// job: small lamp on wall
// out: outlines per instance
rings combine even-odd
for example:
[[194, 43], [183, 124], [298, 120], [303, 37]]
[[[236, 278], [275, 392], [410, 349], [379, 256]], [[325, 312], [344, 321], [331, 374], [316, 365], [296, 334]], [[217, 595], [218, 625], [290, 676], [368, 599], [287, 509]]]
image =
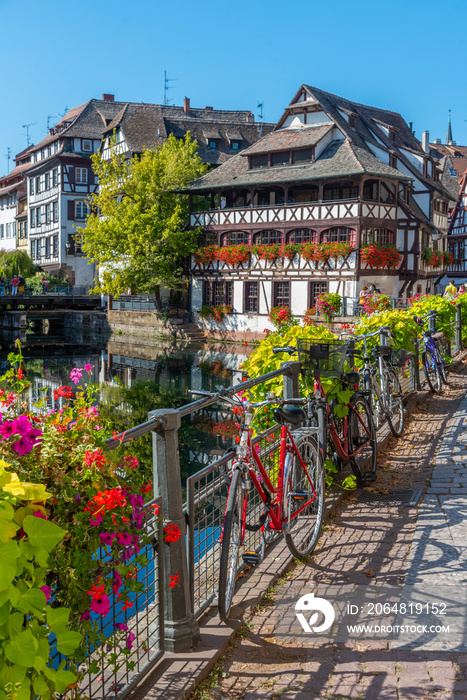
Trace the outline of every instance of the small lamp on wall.
[[69, 238], [66, 242], [65, 249], [66, 247], [66, 254], [69, 255], [71, 248], [71, 244]]
[[439, 238], [439, 232], [437, 228], [433, 228], [431, 232], [431, 235], [433, 243], [435, 243]]

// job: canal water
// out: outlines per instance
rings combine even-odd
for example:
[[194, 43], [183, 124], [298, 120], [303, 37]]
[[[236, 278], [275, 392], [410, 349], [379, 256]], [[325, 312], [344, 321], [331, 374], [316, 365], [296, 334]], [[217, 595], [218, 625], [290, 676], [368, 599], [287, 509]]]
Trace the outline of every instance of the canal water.
[[[98, 390], [96, 397], [100, 413], [109, 419], [114, 429], [120, 432], [145, 421], [149, 411], [165, 407], [175, 408], [199, 398], [191, 391], [200, 390], [215, 391], [220, 385], [228, 386], [239, 383], [243, 377], [239, 367], [251, 350], [241, 346], [223, 345], [196, 346], [171, 342], [167, 340], [154, 340], [154, 345], [143, 345], [138, 337], [115, 336], [107, 338], [98, 333], [81, 328], [50, 329], [44, 334], [42, 327], [32, 326], [21, 337], [25, 374], [31, 384], [28, 395], [29, 405], [35, 411], [34, 404], [45, 397], [48, 409], [59, 408], [61, 399], [54, 400], [54, 390], [63, 385], [72, 386], [70, 371], [75, 367], [93, 366], [92, 379]], [[179, 437], [182, 481], [219, 457], [232, 444], [236, 431], [232, 416], [218, 405], [183, 419]], [[0, 375], [8, 368], [7, 355], [14, 350], [14, 342], [19, 332], [2, 330], [0, 334]], [[151, 435], [135, 440], [132, 446], [144, 469], [151, 474]]]

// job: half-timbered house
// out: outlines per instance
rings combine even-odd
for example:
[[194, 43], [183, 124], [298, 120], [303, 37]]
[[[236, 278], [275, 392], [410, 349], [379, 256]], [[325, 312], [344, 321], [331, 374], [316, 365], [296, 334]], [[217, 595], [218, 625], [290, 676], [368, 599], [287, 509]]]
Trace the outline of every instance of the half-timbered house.
[[18, 246], [24, 248], [23, 242], [27, 242], [26, 201], [26, 172], [29, 166], [31, 155], [31, 146], [14, 157], [15, 166], [10, 173], [0, 178], [0, 249], [8, 251], [15, 250]]
[[191, 215], [191, 227], [202, 227], [205, 247], [192, 259], [192, 311], [199, 312], [203, 306], [224, 306], [230, 311], [220, 327], [215, 321], [206, 321], [212, 328], [246, 336], [272, 327], [266, 319], [272, 307], [289, 306], [294, 314], [302, 316], [315, 305], [317, 294], [327, 291], [340, 293], [347, 310], [352, 309], [362, 287], [371, 283], [393, 298], [407, 297], [418, 292], [433, 292], [443, 270], [431, 267], [433, 249], [443, 250], [447, 229], [447, 203], [451, 196], [441, 182], [437, 161], [426, 152], [400, 114], [356, 103], [303, 84], [271, 133], [187, 187], [187, 193], [206, 196], [211, 208]]

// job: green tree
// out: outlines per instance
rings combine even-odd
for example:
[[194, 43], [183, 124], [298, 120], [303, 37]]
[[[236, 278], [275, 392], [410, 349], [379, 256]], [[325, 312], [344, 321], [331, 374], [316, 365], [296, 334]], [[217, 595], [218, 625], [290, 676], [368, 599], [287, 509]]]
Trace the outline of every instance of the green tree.
[[161, 286], [176, 290], [183, 285], [183, 260], [195, 250], [200, 230], [190, 231], [185, 229], [188, 218], [188, 197], [178, 192], [188, 183], [205, 173], [207, 167], [197, 155], [197, 143], [187, 134], [183, 140], [178, 140], [171, 135], [163, 145], [154, 149], [144, 149], [142, 154], [127, 160], [113, 146], [110, 159], [105, 159], [100, 153], [93, 156], [93, 168], [99, 182], [99, 192], [91, 196], [90, 206], [91, 212], [84, 227], [76, 229], [82, 240], [83, 250], [90, 260], [97, 263], [101, 272], [94, 291], [118, 295], [131, 288], [139, 292], [157, 293]]
[[7, 275], [12, 278], [15, 275], [21, 274], [24, 278], [33, 276], [36, 270], [36, 266], [27, 252], [20, 250], [8, 251], [0, 250], [0, 275]]

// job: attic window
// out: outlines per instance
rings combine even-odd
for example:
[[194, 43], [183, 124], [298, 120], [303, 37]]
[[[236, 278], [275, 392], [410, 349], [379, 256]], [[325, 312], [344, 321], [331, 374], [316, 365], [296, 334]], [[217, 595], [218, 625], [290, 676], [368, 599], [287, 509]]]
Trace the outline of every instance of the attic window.
[[281, 152], [271, 153], [271, 167], [278, 166], [287, 166], [289, 163], [289, 151], [285, 151]]
[[237, 151], [241, 149], [241, 145], [240, 141], [236, 140], [234, 140], [231, 142], [231, 146], [232, 150]]
[[392, 168], [397, 169], [397, 158], [396, 156], [391, 154], [389, 157], [389, 166]]
[[389, 132], [389, 138], [393, 141], [395, 142], [396, 138], [396, 133], [395, 131], [390, 129]]
[[453, 168], [449, 168], [449, 174], [452, 176], [457, 177], [457, 171]]
[[348, 121], [349, 125], [351, 128], [355, 128], [356, 126], [356, 117], [353, 115], [349, 115]]
[[295, 164], [307, 162], [311, 162], [314, 158], [314, 148], [309, 148], [307, 149], [302, 149], [292, 152], [292, 163]]
[[218, 144], [217, 140], [213, 139], [209, 139], [208, 143], [208, 147], [211, 149], [216, 149], [218, 148]]
[[268, 167], [268, 154], [261, 154], [259, 155], [251, 156], [250, 161], [250, 167], [253, 169]]

